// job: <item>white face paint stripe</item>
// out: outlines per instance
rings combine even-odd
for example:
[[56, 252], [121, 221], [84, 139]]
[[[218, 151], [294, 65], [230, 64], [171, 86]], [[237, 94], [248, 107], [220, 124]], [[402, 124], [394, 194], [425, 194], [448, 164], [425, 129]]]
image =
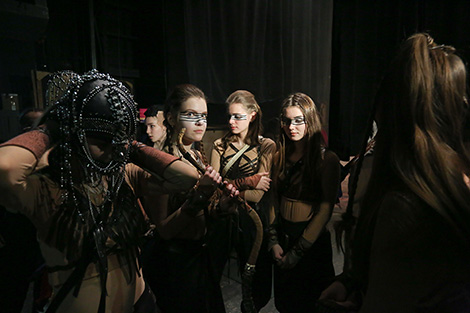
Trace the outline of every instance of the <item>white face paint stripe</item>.
[[229, 116], [230, 118], [228, 119], [232, 120], [230, 119], [237, 120], [247, 120], [247, 115], [245, 114], [233, 114]]
[[193, 118], [187, 117], [180, 117], [180, 119], [179, 120], [183, 122], [189, 122], [196, 123], [200, 122], [207, 123], [207, 118], [203, 117], [197, 117]]
[[281, 123], [283, 126], [296, 125], [301, 125], [306, 124], [306, 122], [304, 116], [297, 116], [292, 119], [291, 119], [284, 117], [282, 118]]
[[[207, 113], [184, 112], [180, 112], [179, 115], [179, 120], [181, 121], [195, 123], [207, 123]], [[188, 116], [191, 115], [193, 116]]]

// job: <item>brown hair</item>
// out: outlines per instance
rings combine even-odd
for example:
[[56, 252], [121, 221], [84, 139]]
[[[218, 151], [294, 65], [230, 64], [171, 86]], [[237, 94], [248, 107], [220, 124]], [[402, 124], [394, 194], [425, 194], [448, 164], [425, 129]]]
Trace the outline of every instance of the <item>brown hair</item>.
[[462, 60], [454, 54], [455, 49], [449, 46], [437, 45], [428, 34], [420, 33], [412, 36], [403, 43], [389, 73], [384, 77], [376, 97], [376, 116], [379, 129], [376, 143], [374, 165], [367, 191], [362, 204], [353, 247], [353, 262], [363, 282], [367, 281], [368, 261], [376, 216], [381, 200], [389, 188], [390, 183], [403, 184], [443, 218], [463, 241], [467, 246], [470, 233], [470, 192], [463, 179], [463, 173], [469, 174], [470, 161], [464, 147], [462, 138], [463, 124], [467, 109], [466, 100], [466, 71]]
[[165, 142], [163, 148], [167, 147], [170, 154], [173, 154], [172, 147], [172, 139], [174, 136], [174, 128], [168, 121], [170, 114], [175, 118], [178, 114], [180, 110], [182, 103], [193, 97], [200, 98], [206, 100], [205, 94], [197, 87], [191, 84], [182, 84], [174, 87], [173, 89], [169, 94], [165, 102], [164, 109], [164, 114], [165, 120], [163, 122], [167, 132]]
[[[282, 121], [286, 108], [295, 106], [300, 109], [304, 117], [306, 125], [306, 150], [304, 159], [305, 161], [305, 169], [307, 173], [314, 173], [314, 175], [305, 175], [312, 180], [318, 177], [322, 159], [322, 149], [325, 145], [321, 132], [322, 128], [319, 115], [314, 101], [307, 95], [303, 93], [298, 92], [290, 95], [284, 99], [281, 108], [281, 114], [280, 118]], [[285, 162], [288, 155], [292, 153], [293, 143], [286, 135], [284, 131], [281, 128], [280, 135], [280, 144], [278, 164], [274, 177], [277, 178], [285, 174]]]

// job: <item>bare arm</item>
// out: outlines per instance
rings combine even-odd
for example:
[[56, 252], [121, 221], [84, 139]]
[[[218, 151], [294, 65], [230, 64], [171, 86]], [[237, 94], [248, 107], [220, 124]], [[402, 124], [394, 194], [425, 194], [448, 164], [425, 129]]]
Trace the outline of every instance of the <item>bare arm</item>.
[[[271, 199], [271, 204], [269, 212], [269, 226], [272, 227], [276, 227], [275, 223], [276, 223], [279, 212], [279, 206], [277, 194], [278, 193], [277, 186], [274, 185], [274, 188]], [[274, 153], [273, 158], [273, 173], [278, 173], [278, 172], [280, 165], [280, 152], [278, 151]]]
[[30, 199], [27, 183], [28, 176], [32, 174], [37, 167], [47, 166], [47, 154], [50, 150], [50, 145], [49, 136], [39, 130], [34, 130], [18, 136], [8, 141], [0, 146], [0, 191], [2, 195], [0, 198], [0, 203], [6, 207], [11, 208], [21, 208], [21, 205], [27, 205]]
[[163, 174], [163, 178], [165, 179], [164, 185], [164, 189], [171, 192], [177, 191], [188, 190], [192, 188], [196, 184], [199, 174], [196, 169], [192, 166], [182, 161], [178, 160], [169, 165], [165, 170]]
[[[279, 206], [277, 194], [276, 185], [273, 193], [271, 193], [271, 199], [269, 213], [269, 226], [267, 232], [267, 245], [268, 251], [272, 249], [272, 255], [275, 261], [280, 261], [284, 253], [283, 250], [279, 244], [277, 234], [277, 225], [279, 210]], [[278, 173], [278, 171], [280, 164], [280, 152], [278, 151], [274, 153], [273, 160], [274, 173]]]
[[[131, 178], [131, 184], [136, 187], [141, 189], [140, 195], [146, 196], [149, 192], [149, 188], [153, 192], [158, 191], [161, 193], [168, 193], [188, 190], [194, 186], [199, 176], [197, 170], [192, 166], [171, 155], [151, 147], [146, 146], [140, 143], [134, 142], [130, 156], [131, 162], [138, 166], [139, 171], [129, 165], [127, 171]], [[140, 169], [144, 169], [148, 174], [142, 174]]]
[[157, 230], [164, 239], [170, 239], [176, 236], [180, 233], [185, 230], [189, 223], [193, 223], [198, 221], [204, 213], [203, 209], [209, 205], [209, 201], [212, 194], [221, 182], [220, 174], [208, 166], [204, 174], [198, 182], [197, 187], [187, 194], [187, 199], [175, 212], [170, 212], [168, 205], [169, 195], [158, 193], [151, 193], [144, 197], [145, 208], [147, 213], [156, 226]]
[[3, 195], [0, 198], [0, 204], [1, 204], [8, 208], [17, 208], [21, 205], [20, 196], [26, 187], [26, 179], [29, 174], [31, 174], [36, 164], [36, 159], [33, 153], [23, 148], [15, 146], [6, 146], [0, 148], [0, 193]]
[[[167, 166], [162, 175], [157, 177], [142, 169], [134, 164], [128, 164], [126, 168], [127, 177], [130, 183], [134, 188], [137, 196], [141, 198], [144, 209], [152, 223], [156, 225], [156, 229], [164, 239], [169, 239], [173, 238], [192, 221], [193, 217], [185, 213], [180, 209], [170, 214], [168, 206], [168, 193], [173, 192], [189, 191], [196, 184], [196, 176], [193, 182], [190, 176], [194, 168], [178, 160]], [[197, 176], [197, 171], [193, 173]]]

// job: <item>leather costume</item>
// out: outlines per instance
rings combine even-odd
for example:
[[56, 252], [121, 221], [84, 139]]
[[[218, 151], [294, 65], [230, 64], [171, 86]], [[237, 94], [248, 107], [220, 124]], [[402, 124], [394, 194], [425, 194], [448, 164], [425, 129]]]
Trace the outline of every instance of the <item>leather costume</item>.
[[[330, 234], [326, 228], [315, 223], [315, 218], [319, 213], [320, 204], [326, 201], [331, 204], [332, 211], [339, 184], [339, 160], [333, 152], [327, 150], [322, 153], [323, 157], [319, 173], [310, 173], [306, 176], [303, 158], [296, 162], [286, 162], [286, 173], [280, 177], [276, 188], [279, 201], [279, 211], [277, 215], [270, 218], [276, 222], [271, 227], [275, 226], [277, 239], [285, 254], [292, 254], [297, 258], [294, 267], [289, 269], [283, 269], [278, 266], [274, 266], [274, 287], [276, 308], [281, 312], [311, 312], [320, 294], [335, 275], [332, 260], [332, 252]], [[326, 216], [328, 220], [331, 213], [325, 211]], [[323, 227], [319, 231], [317, 227]], [[319, 233], [318, 237], [314, 237]]]
[[[233, 244], [237, 252], [240, 271], [242, 272], [253, 244], [256, 231], [255, 226], [245, 210], [239, 210], [239, 214], [216, 225], [214, 231], [213, 245], [214, 249], [219, 249], [218, 256], [216, 260], [220, 277]], [[276, 147], [275, 143], [270, 138], [260, 138], [260, 144], [250, 146], [230, 168], [225, 174], [224, 179], [235, 182], [241, 178], [247, 179], [260, 172], [270, 172], [272, 164], [272, 160]], [[263, 241], [257, 260], [253, 279], [252, 294], [256, 309], [258, 310], [265, 306], [271, 298], [272, 266], [271, 258], [267, 252], [266, 243]], [[245, 189], [240, 192], [241, 197], [245, 199], [251, 207], [255, 209], [260, 217], [264, 227], [267, 227], [269, 215], [266, 209], [265, 192], [261, 190], [256, 190], [252, 187], [242, 186]], [[240, 150], [232, 143], [228, 143], [227, 148], [223, 149], [222, 139], [217, 139], [214, 144], [214, 150], [219, 156], [220, 163], [219, 168], [223, 169], [226, 165], [236, 154]], [[227, 251], [220, 252], [220, 247], [227, 246]]]
[[[208, 312], [219, 313], [226, 312], [219, 282], [215, 277], [213, 270], [212, 257], [207, 248], [206, 235], [212, 219], [216, 219], [216, 214], [209, 202], [190, 213], [184, 211], [182, 207], [188, 199], [188, 191], [170, 193], [159, 201], [167, 201], [167, 213], [154, 220], [158, 234], [144, 249], [143, 267], [145, 280], [149, 283], [156, 296], [158, 306], [165, 312], [173, 313], [187, 312], [204, 313]], [[204, 167], [199, 151], [192, 150], [197, 163]], [[181, 152], [174, 146], [172, 150], [176, 156], [181, 157]], [[182, 159], [185, 163], [191, 164], [184, 159]]]

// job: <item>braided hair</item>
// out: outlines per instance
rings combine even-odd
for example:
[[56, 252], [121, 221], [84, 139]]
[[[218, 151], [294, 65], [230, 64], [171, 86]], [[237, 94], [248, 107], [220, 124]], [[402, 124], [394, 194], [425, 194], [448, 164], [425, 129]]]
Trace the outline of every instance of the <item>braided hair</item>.
[[164, 125], [166, 128], [166, 138], [162, 149], [168, 151], [168, 153], [174, 155], [173, 147], [173, 143], [174, 137], [178, 134], [175, 134], [175, 128], [169, 121], [170, 115], [174, 120], [177, 117], [182, 105], [182, 103], [193, 97], [200, 98], [206, 100], [205, 96], [201, 89], [191, 84], [182, 84], [174, 87], [172, 91], [169, 94], [165, 102], [164, 109]]

